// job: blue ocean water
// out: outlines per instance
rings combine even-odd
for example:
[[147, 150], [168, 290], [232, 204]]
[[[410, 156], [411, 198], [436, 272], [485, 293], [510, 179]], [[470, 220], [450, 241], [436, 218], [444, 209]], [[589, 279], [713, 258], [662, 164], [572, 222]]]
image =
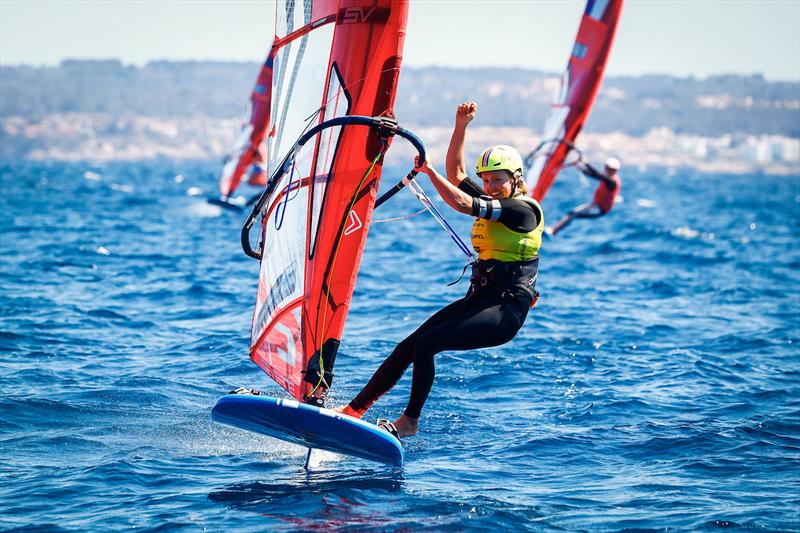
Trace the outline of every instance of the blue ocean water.
[[[211, 422], [209, 411], [220, 394], [241, 385], [279, 392], [246, 355], [258, 264], [240, 253], [239, 224], [243, 216], [206, 205], [204, 197], [213, 192], [218, 163], [161, 161], [146, 163], [7, 163], [0, 166], [0, 528], [43, 530], [407, 530], [614, 530], [719, 529], [800, 530], [800, 178], [704, 175], [687, 170], [624, 170], [623, 201], [603, 220], [577, 221], [558, 238], [544, 242], [539, 286], [543, 297], [516, 339], [501, 348], [438, 355], [436, 383], [423, 413], [421, 434], [405, 440], [407, 464], [401, 470], [330, 454], [316, 454], [311, 472], [303, 471], [304, 449]], [[424, 216], [373, 225], [337, 365], [332, 405], [346, 402], [363, 385], [388, 351], [430, 314], [465, 291], [467, 282], [448, 287], [465, 261], [431, 218]], [[591, 195], [592, 186], [567, 173], [544, 203], [549, 222]], [[410, 374], [367, 415], [391, 418], [401, 413], [409, 391]], [[416, 212], [416, 199], [403, 193], [375, 214], [379, 219]], [[450, 219], [465, 237], [471, 221], [453, 213]], [[385, 171], [385, 187], [403, 175], [400, 168]]]

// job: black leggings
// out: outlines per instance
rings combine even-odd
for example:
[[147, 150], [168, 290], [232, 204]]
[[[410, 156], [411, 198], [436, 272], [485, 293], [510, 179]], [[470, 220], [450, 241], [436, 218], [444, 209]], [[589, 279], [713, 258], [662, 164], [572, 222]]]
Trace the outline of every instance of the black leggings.
[[439, 352], [450, 350], [467, 350], [501, 345], [512, 339], [523, 324], [528, 312], [531, 301], [529, 294], [515, 293], [467, 296], [444, 307], [422, 324], [415, 332], [399, 343], [390, 355], [381, 365], [363, 389], [349, 404], [352, 409], [363, 412], [398, 382], [409, 366], [413, 363], [413, 374], [410, 398], [404, 414], [412, 418], [418, 418], [432, 386], [435, 374], [434, 357]]

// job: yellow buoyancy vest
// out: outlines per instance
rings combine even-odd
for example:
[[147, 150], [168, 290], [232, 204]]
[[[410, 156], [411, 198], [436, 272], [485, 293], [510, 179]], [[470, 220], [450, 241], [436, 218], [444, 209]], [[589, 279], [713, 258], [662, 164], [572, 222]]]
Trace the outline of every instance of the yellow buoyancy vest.
[[493, 259], [505, 262], [527, 261], [536, 257], [540, 248], [544, 226], [544, 218], [542, 209], [536, 200], [526, 196], [521, 195], [513, 198], [532, 204], [540, 215], [537, 227], [528, 232], [521, 232], [513, 231], [500, 222], [477, 218], [473, 225], [471, 239], [472, 245], [481, 260]]

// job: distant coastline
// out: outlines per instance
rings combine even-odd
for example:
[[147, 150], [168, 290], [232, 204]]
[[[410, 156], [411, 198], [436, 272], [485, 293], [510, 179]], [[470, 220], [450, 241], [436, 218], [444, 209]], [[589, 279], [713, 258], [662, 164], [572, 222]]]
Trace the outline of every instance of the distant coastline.
[[[68, 61], [57, 67], [0, 67], [0, 159], [82, 161], [144, 160], [162, 157], [181, 159], [221, 158], [229, 149], [238, 133], [259, 64], [202, 62], [155, 62], [140, 68], [123, 65], [116, 61]], [[766, 81], [760, 76], [721, 76], [704, 79], [645, 76], [607, 79], [578, 143], [593, 160], [615, 154], [627, 165], [695, 168], [701, 172], [752, 173], [800, 175], [800, 83]], [[449, 139], [451, 115], [456, 103], [468, 98], [479, 100], [479, 115], [470, 132], [470, 144], [505, 142], [526, 150], [535, 146], [559, 80], [558, 75], [523, 69], [497, 69], [477, 75], [473, 69], [429, 68], [403, 68], [395, 111], [401, 122], [421, 135], [434, 157], [443, 157]]]

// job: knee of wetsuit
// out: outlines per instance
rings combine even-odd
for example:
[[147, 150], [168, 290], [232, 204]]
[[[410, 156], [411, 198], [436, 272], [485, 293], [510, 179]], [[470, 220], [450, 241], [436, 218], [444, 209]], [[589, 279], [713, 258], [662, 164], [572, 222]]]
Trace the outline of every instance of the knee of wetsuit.
[[437, 352], [436, 349], [437, 343], [434, 337], [430, 337], [426, 340], [424, 335], [417, 343], [413, 352], [412, 362], [416, 364], [420, 361], [433, 361], [434, 356]]

